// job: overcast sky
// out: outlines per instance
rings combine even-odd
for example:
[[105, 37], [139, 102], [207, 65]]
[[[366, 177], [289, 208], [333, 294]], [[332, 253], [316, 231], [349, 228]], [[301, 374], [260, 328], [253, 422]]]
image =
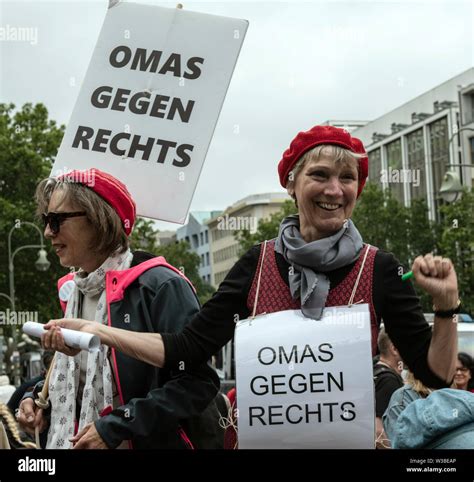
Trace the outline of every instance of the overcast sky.
[[[210, 210], [223, 209], [249, 194], [281, 190], [275, 168], [283, 151], [297, 132], [329, 119], [372, 120], [474, 65], [474, 4], [472, 0], [422, 1], [330, 1], [300, 2], [211, 2], [183, 1], [185, 9], [249, 20], [249, 27], [190, 210]], [[51, 118], [66, 124], [70, 116], [98, 36], [108, 5], [106, 0], [83, 1], [27, 2], [18, 0], [13, 2], [1, 1], [0, 26], [31, 27], [37, 29], [37, 39], [29, 42], [0, 41], [0, 101], [21, 105], [26, 102], [42, 102], [47, 106]], [[157, 2], [145, 2], [173, 8], [177, 2]], [[161, 229], [178, 226], [160, 222]]]

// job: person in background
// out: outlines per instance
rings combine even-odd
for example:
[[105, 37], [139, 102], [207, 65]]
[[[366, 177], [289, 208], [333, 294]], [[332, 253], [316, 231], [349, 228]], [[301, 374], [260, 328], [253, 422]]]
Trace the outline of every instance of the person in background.
[[383, 429], [382, 417], [389, 403], [392, 394], [398, 389], [403, 386], [403, 380], [400, 375], [403, 369], [403, 362], [399, 353], [395, 346], [391, 341], [383, 326], [379, 332], [378, 341], [378, 347], [380, 355], [379, 359], [374, 366], [375, 402], [376, 400], [376, 434], [377, 448], [390, 448], [387, 440]]
[[30, 441], [25, 439], [24, 435], [20, 431], [16, 421], [13, 415], [5, 403], [0, 403], [0, 449], [23, 449], [27, 448], [32, 449], [36, 448], [35, 444]]
[[[21, 402], [25, 395], [30, 396], [35, 386], [44, 380], [54, 357], [54, 351], [44, 350], [42, 357], [42, 361], [43, 369], [40, 375], [24, 382], [20, 385], [12, 395], [7, 405], [11, 412], [16, 416]], [[47, 438], [47, 431], [41, 431], [39, 438], [40, 444], [42, 448], [46, 448]], [[32, 433], [20, 428], [20, 435], [21, 439], [30, 440], [32, 441]]]
[[457, 357], [456, 368], [454, 379], [452, 387], [456, 389], [467, 390], [474, 393], [473, 380], [472, 374], [473, 370], [473, 360], [469, 354], [462, 352], [460, 352]]
[[42, 357], [42, 373], [36, 377], [33, 378], [22, 383], [11, 396], [7, 404], [12, 413], [15, 414], [25, 393], [29, 391], [39, 382], [45, 379], [48, 370], [50, 366], [52, 360], [54, 356], [54, 352], [52, 351], [44, 350]]
[[236, 388], [234, 387], [228, 391], [227, 396], [229, 402], [229, 406], [227, 420], [227, 424], [224, 437], [224, 448], [228, 450], [232, 450], [238, 448], [237, 431], [236, 429], [237, 425]]
[[6, 404], [16, 390], [15, 385], [11, 384], [8, 375], [0, 375], [0, 403]]
[[[162, 258], [138, 251], [131, 253], [129, 239], [136, 217], [135, 204], [125, 185], [111, 175], [96, 169], [85, 171], [74, 171], [58, 178], [45, 179], [38, 186], [36, 194], [38, 214], [42, 214], [45, 227], [45, 237], [50, 240], [62, 266], [80, 268], [58, 280], [59, 298], [66, 317], [82, 317], [94, 325], [120, 327], [130, 336], [133, 332], [141, 337], [140, 347], [149, 343], [152, 333], [164, 330], [180, 331], [199, 310], [199, 303], [193, 287], [184, 275]], [[108, 448], [193, 448], [202, 434], [200, 427], [208, 431], [218, 425], [218, 413], [213, 400], [219, 390], [219, 381], [216, 373], [206, 361], [192, 368], [160, 369], [103, 345], [95, 352], [82, 351], [66, 346], [60, 328], [53, 325], [42, 337], [43, 348], [56, 350], [49, 378], [50, 419], [46, 421], [41, 410], [30, 397], [21, 402], [18, 418], [23, 427], [31, 428], [48, 426], [47, 448], [103, 449]]]
[[393, 449], [474, 449], [474, 394], [467, 391], [446, 388], [437, 390], [427, 387], [409, 371], [407, 375], [406, 384], [394, 392], [390, 400], [389, 405], [383, 416], [383, 426]]

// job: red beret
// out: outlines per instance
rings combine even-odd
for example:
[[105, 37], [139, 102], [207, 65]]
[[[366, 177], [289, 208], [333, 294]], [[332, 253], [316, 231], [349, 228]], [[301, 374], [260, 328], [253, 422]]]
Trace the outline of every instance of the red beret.
[[[357, 197], [359, 197], [365, 185], [368, 175], [368, 164], [369, 162], [367, 154], [365, 156], [359, 159], [359, 169], [358, 190]], [[361, 140], [355, 137], [352, 137], [353, 148], [353, 152], [360, 154], [366, 154], [365, 149]]]
[[[281, 186], [286, 187], [288, 176], [290, 172], [304, 153], [318, 145], [324, 144], [337, 145], [356, 153], [362, 154], [366, 154], [363, 144], [358, 138], [352, 137], [348, 131], [344, 129], [331, 126], [314, 126], [312, 129], [298, 133], [291, 143], [289, 148], [283, 154], [283, 156], [278, 165], [278, 170]], [[357, 196], [359, 196], [365, 184], [368, 174], [368, 157], [365, 156], [359, 159], [359, 183]]]
[[58, 177], [58, 180], [73, 182], [87, 186], [105, 200], [117, 213], [122, 221], [125, 232], [128, 236], [131, 232], [136, 218], [136, 205], [125, 185], [115, 177], [96, 168], [85, 170], [75, 170]]

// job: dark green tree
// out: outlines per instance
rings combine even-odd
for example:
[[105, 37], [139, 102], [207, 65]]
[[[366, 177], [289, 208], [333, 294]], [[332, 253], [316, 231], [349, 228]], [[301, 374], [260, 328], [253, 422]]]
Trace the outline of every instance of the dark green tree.
[[[41, 104], [26, 104], [18, 111], [13, 104], [0, 104], [0, 207], [1, 211], [0, 224], [0, 292], [9, 294], [8, 273], [8, 236], [12, 227], [17, 226], [12, 232], [12, 251], [26, 244], [39, 244], [40, 240], [39, 234], [31, 226], [20, 224], [24, 221], [36, 222], [34, 194], [37, 183], [49, 175], [54, 157], [60, 144], [64, 131], [64, 126], [59, 126], [53, 121], [49, 119], [46, 107]], [[22, 250], [14, 259], [15, 286], [16, 292], [16, 310], [38, 312], [39, 321], [44, 321], [59, 316], [61, 312], [57, 299], [56, 280], [68, 271], [59, 265], [58, 259], [50, 247], [50, 243], [46, 241], [46, 248], [51, 266], [47, 272], [38, 272], [34, 266], [38, 253], [37, 249]], [[1, 296], [0, 306], [3, 311], [11, 306], [7, 300]]]
[[474, 315], [474, 192], [465, 191], [460, 199], [453, 203], [444, 205], [441, 209], [442, 217], [443, 221], [440, 245], [440, 255], [450, 258], [453, 262], [457, 273], [460, 296], [463, 304], [462, 311]]
[[154, 224], [152, 220], [138, 217], [135, 223], [130, 239], [130, 246], [132, 250], [142, 250], [151, 253], [155, 253], [158, 248], [157, 235], [158, 231], [154, 228]]
[[[365, 187], [362, 195], [357, 202], [356, 207], [352, 215], [352, 219], [363, 238], [365, 242], [369, 243], [382, 249], [387, 249], [387, 207], [386, 209], [387, 198], [382, 190], [378, 188], [375, 184], [368, 183]], [[400, 213], [395, 213], [401, 218]]]
[[200, 259], [199, 255], [191, 251], [188, 243], [184, 241], [159, 246], [157, 240], [157, 235], [158, 231], [154, 228], [152, 220], [142, 218], [138, 218], [131, 236], [131, 248], [135, 250], [143, 250], [158, 256], [163, 256], [172, 265], [181, 270], [192, 283], [196, 290], [199, 299], [202, 305], [210, 298], [214, 291], [213, 287], [201, 279], [199, 272]]
[[191, 251], [189, 244], [185, 240], [157, 247], [155, 254], [162, 256], [172, 265], [180, 270], [192, 283], [196, 290], [199, 299], [202, 305], [208, 300], [215, 291], [213, 287], [201, 279], [199, 272], [200, 259], [199, 255]]

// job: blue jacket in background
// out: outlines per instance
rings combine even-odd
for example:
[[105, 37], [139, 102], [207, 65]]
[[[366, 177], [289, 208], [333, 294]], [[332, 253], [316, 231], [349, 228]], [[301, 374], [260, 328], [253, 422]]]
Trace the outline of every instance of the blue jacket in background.
[[441, 389], [433, 392], [427, 398], [423, 398], [408, 384], [393, 393], [388, 407], [383, 416], [384, 429], [391, 442], [392, 448], [399, 449], [429, 448], [434, 449], [474, 449], [474, 394], [467, 391], [454, 389]]

